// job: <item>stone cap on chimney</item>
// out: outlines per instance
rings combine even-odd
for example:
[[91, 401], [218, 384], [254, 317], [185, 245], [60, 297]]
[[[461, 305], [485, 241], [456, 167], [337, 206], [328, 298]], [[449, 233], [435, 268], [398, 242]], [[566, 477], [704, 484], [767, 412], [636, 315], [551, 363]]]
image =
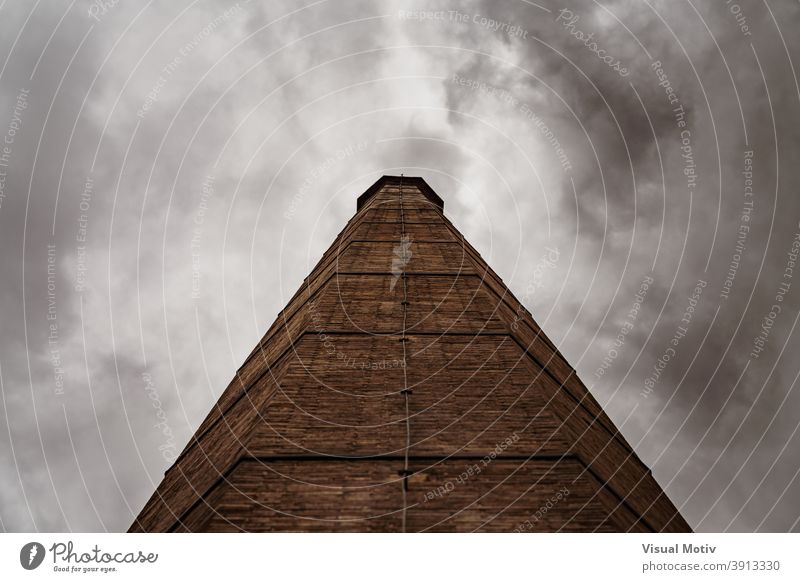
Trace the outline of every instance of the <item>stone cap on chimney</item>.
[[385, 175], [380, 178], [362, 194], [357, 198], [357, 211], [360, 211], [365, 204], [370, 200], [373, 195], [377, 192], [385, 185], [389, 184], [396, 185], [400, 184], [417, 187], [427, 199], [443, 212], [444, 203], [442, 199], [425, 181], [422, 177], [412, 176], [399, 176]]

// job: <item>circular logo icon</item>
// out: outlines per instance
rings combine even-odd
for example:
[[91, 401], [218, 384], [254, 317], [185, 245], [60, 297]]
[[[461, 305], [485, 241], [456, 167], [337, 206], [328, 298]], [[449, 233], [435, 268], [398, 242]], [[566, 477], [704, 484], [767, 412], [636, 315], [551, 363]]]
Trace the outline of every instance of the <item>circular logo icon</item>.
[[20, 562], [23, 568], [27, 570], [32, 570], [41, 565], [45, 557], [45, 549], [43, 545], [37, 542], [29, 542], [23, 546], [20, 552]]

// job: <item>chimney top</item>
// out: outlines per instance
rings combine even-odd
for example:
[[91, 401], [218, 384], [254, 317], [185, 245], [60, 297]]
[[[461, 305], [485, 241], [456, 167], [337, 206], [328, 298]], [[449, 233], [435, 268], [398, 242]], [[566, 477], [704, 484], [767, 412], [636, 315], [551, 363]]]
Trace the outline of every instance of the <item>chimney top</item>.
[[390, 184], [395, 185], [399, 184], [418, 187], [421, 193], [441, 211], [443, 212], [444, 203], [442, 199], [425, 181], [422, 177], [414, 176], [402, 176], [384, 175], [371, 186], [362, 194], [357, 198], [357, 211], [360, 211], [363, 207], [371, 198], [376, 193], [385, 185]]

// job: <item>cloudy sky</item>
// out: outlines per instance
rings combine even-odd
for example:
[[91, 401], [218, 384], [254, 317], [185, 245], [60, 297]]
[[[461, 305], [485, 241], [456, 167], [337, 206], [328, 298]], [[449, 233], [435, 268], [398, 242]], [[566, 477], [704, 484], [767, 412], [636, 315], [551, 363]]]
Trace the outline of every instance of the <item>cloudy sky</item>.
[[346, 0], [95, 2], [0, 2], [0, 500], [0, 531], [124, 531], [241, 363], [356, 208], [354, 198], [382, 174], [422, 175], [445, 200], [445, 212], [534, 314], [694, 528], [700, 531], [800, 531], [800, 388], [799, 271], [793, 269], [800, 237], [800, 35], [800, 2], [661, 0], [427, 2]]

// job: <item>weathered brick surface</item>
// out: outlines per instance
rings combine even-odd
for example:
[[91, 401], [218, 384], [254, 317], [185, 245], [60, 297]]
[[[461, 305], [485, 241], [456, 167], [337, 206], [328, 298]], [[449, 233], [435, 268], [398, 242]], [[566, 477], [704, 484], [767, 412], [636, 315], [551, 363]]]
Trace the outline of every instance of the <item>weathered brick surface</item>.
[[442, 214], [441, 199], [418, 178], [395, 178], [385, 178], [358, 200], [360, 211], [351, 219], [244, 363], [134, 523], [131, 531], [404, 531], [437, 531], [689, 531], [688, 525], [557, 349], [477, 252]]

